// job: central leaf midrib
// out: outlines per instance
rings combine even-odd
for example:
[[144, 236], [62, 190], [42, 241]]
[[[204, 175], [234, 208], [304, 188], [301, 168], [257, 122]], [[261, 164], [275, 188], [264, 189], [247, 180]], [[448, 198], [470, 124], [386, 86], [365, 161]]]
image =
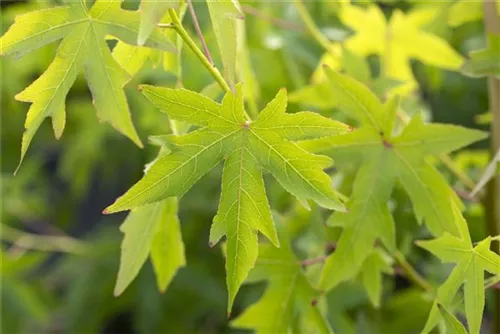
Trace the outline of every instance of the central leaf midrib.
[[[239, 254], [238, 251], [240, 243], [239, 232], [241, 220], [240, 218], [241, 214], [242, 200], [241, 202], [242, 188], [243, 164], [244, 157], [243, 154], [245, 148], [244, 147], [245, 142], [247, 141], [248, 131], [241, 131], [241, 140], [239, 168], [239, 180], [237, 201], [238, 205], [237, 215], [236, 220], [237, 220], [236, 229], [236, 240], [234, 261], [235, 267], [234, 269], [236, 274], [238, 271], [239, 263], [237, 254]], [[237, 282], [234, 282], [235, 276], [234, 274], [232, 284], [237, 285]]]

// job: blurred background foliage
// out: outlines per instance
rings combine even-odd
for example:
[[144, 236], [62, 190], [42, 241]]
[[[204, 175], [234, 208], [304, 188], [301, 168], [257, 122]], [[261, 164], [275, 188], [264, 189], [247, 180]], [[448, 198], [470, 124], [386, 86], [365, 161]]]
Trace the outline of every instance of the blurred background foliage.
[[[121, 235], [118, 229], [126, 215], [102, 216], [101, 211], [141, 177], [144, 165], [155, 157], [158, 148], [149, 144], [142, 150], [105, 124], [98, 124], [84, 78], [80, 77], [70, 92], [67, 102], [68, 126], [61, 140], [54, 140], [48, 121], [43, 124], [18, 175], [12, 176], [18, 162], [24, 120], [29, 105], [15, 100], [14, 96], [41, 74], [51, 61], [57, 47], [57, 42], [17, 59], [1, 58], [1, 180], [2, 194], [1, 221], [3, 225], [1, 252], [1, 332], [8, 333], [232, 333], [239, 332], [229, 327], [226, 315], [226, 300], [224, 260], [220, 249], [208, 247], [209, 228], [216, 209], [221, 168], [214, 170], [181, 199], [179, 212], [188, 265], [181, 269], [165, 294], [157, 292], [153, 270], [149, 262], [125, 293], [117, 298], [112, 295], [118, 267]], [[253, 95], [260, 110], [282, 86], [292, 92], [290, 112], [309, 109], [343, 120], [343, 116], [328, 104], [329, 95], [300, 91], [310, 83], [324, 52], [307, 33], [293, 5], [289, 2], [271, 1], [243, 2], [249, 58], [255, 77]], [[410, 284], [403, 276], [384, 277], [384, 297], [379, 311], [372, 306], [362, 288], [362, 282], [344, 283], [328, 294], [329, 320], [337, 333], [415, 333], [423, 326], [433, 299]], [[423, 112], [433, 121], [458, 124], [474, 128], [486, 129], [488, 125], [486, 79], [474, 79], [412, 61], [411, 65], [421, 91], [406, 96], [402, 104], [408, 114]], [[324, 254], [325, 247], [335, 242], [338, 232], [324, 227], [326, 213], [315, 207], [309, 212], [297, 206], [270, 177], [266, 182], [272, 207], [279, 212], [292, 233], [297, 258], [304, 259]], [[354, 1], [362, 5], [375, 2], [389, 18], [395, 8], [406, 12], [423, 7], [436, 13], [423, 28], [444, 38], [462, 55], [485, 46], [482, 20], [474, 20], [450, 28], [448, 17], [453, 1]], [[429, 235], [416, 223], [410, 202], [405, 192], [396, 190], [390, 202], [398, 228], [398, 245], [417, 269], [433, 282], [441, 282], [451, 269], [413, 245], [413, 239]], [[173, 74], [150, 63], [142, 69], [126, 87], [134, 122], [142, 139], [170, 131], [166, 115], [159, 112], [134, 89], [140, 83], [175, 86], [178, 81]], [[341, 42], [354, 33], [338, 18], [339, 4], [334, 1], [310, 1], [307, 7], [324, 34], [332, 41]], [[371, 56], [364, 60], [353, 54], [342, 59], [345, 70], [352, 76], [363, 75], [381, 98], [396, 82], [376, 80], [382, 75], [378, 57]], [[454, 155], [452, 161], [458, 170], [476, 181], [488, 162], [487, 140]], [[189, 49], [184, 48], [182, 56], [182, 84], [188, 88], [199, 92], [211, 84], [212, 79]], [[58, 1], [1, 1], [1, 27], [3, 34], [18, 14], [55, 5]], [[465, 201], [467, 218], [473, 241], [486, 237], [483, 208], [478, 202]], [[265, 283], [246, 285], [237, 297], [233, 318], [262, 295]], [[212, 54], [219, 66], [220, 60], [205, 3], [195, 2], [195, 7]], [[332, 169], [332, 176], [341, 191], [349, 193], [353, 175], [339, 175]], [[459, 193], [470, 190], [443, 166], [439, 167]], [[486, 333], [493, 316], [487, 302], [484, 324]], [[134, 1], [125, 1], [123, 6], [130, 9], [138, 8]], [[194, 35], [191, 18], [186, 16], [185, 23]], [[368, 76], [355, 72], [364, 66], [369, 69]], [[309, 266], [308, 272], [315, 272], [317, 266]]]

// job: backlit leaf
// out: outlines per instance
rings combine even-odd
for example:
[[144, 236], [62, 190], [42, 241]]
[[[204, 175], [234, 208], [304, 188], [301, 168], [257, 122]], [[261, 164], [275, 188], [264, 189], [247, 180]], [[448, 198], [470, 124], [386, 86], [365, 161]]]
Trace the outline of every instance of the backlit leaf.
[[415, 89], [417, 85], [410, 64], [410, 59], [417, 59], [426, 64], [449, 70], [458, 70], [463, 62], [462, 56], [449, 46], [446, 41], [437, 36], [422, 30], [422, 26], [436, 16], [437, 10], [432, 9], [423, 11], [416, 9], [408, 13], [404, 13], [398, 9], [393, 12], [391, 18], [387, 21], [380, 7], [376, 5], [370, 5], [365, 9], [355, 5], [345, 4], [342, 9], [340, 17], [343, 23], [353, 29], [357, 33], [345, 41], [346, 47], [357, 55], [366, 56], [373, 54], [380, 56], [384, 72], [388, 78], [407, 82], [406, 86], [397, 92], [405, 93]]
[[127, 210], [175, 196], [182, 196], [204, 175], [221, 161], [225, 160], [222, 181], [222, 193], [217, 214], [210, 233], [210, 244], [216, 244], [222, 236], [227, 235], [227, 261], [228, 311], [230, 311], [237, 291], [257, 259], [257, 231], [261, 232], [277, 246], [279, 244], [271, 217], [262, 177], [263, 170], [269, 171], [285, 189], [303, 203], [311, 200], [328, 209], [344, 210], [344, 206], [332, 188], [330, 178], [323, 170], [332, 163], [329, 158], [312, 154], [295, 144], [292, 140], [318, 137], [343, 133], [349, 130], [347, 126], [320, 116], [306, 113], [286, 114], [286, 90], [281, 90], [259, 115], [258, 119], [252, 122], [244, 117], [242, 85], [238, 85], [236, 95], [229, 91], [220, 104], [192, 91], [146, 86], [142, 86], [143, 94], [173, 119], [197, 125], [199, 129], [184, 135], [164, 138], [172, 153], [159, 157], [142, 179], [104, 212], [109, 213]]
[[415, 214], [419, 222], [424, 222], [434, 235], [440, 235], [446, 231], [454, 235], [458, 235], [449, 201], [453, 201], [461, 208], [461, 203], [454, 191], [436, 169], [426, 160], [428, 156], [444, 154], [486, 137], [483, 132], [452, 125], [436, 124], [425, 124], [419, 116], [415, 116], [400, 134], [393, 134], [396, 104], [392, 101], [385, 106], [367, 89], [359, 82], [327, 69], [327, 74], [331, 83], [332, 94], [339, 97], [340, 108], [359, 122], [361, 126], [352, 132], [338, 136], [307, 140], [299, 144], [304, 148], [313, 151], [324, 152], [336, 159], [356, 162], [359, 167], [347, 213], [335, 213], [328, 221], [333, 225], [340, 226], [344, 229], [335, 251], [326, 261], [319, 285], [323, 289], [330, 289], [342, 282], [354, 277], [373, 248], [373, 244], [378, 238], [391, 252], [395, 250], [395, 229], [393, 220], [387, 205], [394, 185], [398, 182], [403, 186], [413, 203]]
[[114, 293], [119, 296], [138, 274], [146, 259], [150, 254], [156, 274], [158, 286], [161, 291], [165, 290], [179, 268], [185, 266], [184, 247], [180, 232], [180, 225], [177, 215], [177, 199], [173, 198], [168, 199], [132, 210], [120, 229], [125, 234], [121, 248], [121, 254], [120, 267]]
[[244, 17], [237, 0], [207, 0], [207, 3], [209, 10], [213, 28], [217, 41], [221, 55], [224, 71], [224, 76], [229, 83], [231, 87], [234, 87], [236, 80], [236, 62], [238, 45], [237, 32], [237, 19], [243, 19]]
[[[16, 21], [0, 40], [0, 55], [21, 55], [57, 40], [62, 39], [55, 58], [46, 71], [27, 88], [16, 96], [18, 100], [32, 103], [27, 115], [22, 143], [21, 156], [22, 160], [36, 131], [46, 117], [52, 117], [56, 138], [61, 136], [65, 121], [65, 99], [79, 72], [83, 67], [91, 91], [98, 116], [102, 120], [108, 122], [116, 129], [134, 141], [137, 145], [143, 146], [133, 126], [123, 86], [129, 81], [129, 76], [113, 59], [104, 37], [109, 34], [127, 43], [136, 44], [139, 27], [139, 18], [136, 12], [121, 10], [119, 1], [97, 0], [89, 10], [84, 1], [72, 1], [63, 6], [28, 13], [18, 17]], [[166, 51], [174, 50], [172, 45], [164, 35], [155, 31], [146, 45]]]

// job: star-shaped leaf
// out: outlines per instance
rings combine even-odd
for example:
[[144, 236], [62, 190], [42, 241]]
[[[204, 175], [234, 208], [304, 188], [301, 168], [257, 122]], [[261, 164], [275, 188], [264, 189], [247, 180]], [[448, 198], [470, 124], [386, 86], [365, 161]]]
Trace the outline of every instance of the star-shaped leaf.
[[120, 295], [138, 274], [149, 254], [157, 277], [157, 283], [160, 290], [164, 291], [170, 283], [178, 269], [185, 265], [184, 246], [182, 240], [179, 221], [177, 215], [177, 198], [169, 198], [168, 199], [132, 210], [120, 229], [125, 235], [122, 244], [120, 266], [114, 295]]
[[463, 62], [462, 56], [452, 49], [444, 39], [422, 30], [422, 26], [436, 16], [438, 9], [414, 10], [406, 14], [399, 10], [394, 11], [388, 22], [378, 5], [371, 5], [365, 8], [349, 4], [343, 4], [340, 16], [342, 22], [354, 30], [356, 35], [347, 39], [345, 43], [346, 47], [358, 55], [368, 56], [373, 53], [380, 56], [386, 76], [392, 79], [410, 82], [406, 85], [405, 91], [410, 91], [416, 88], [417, 84], [413, 75], [410, 64], [410, 59], [417, 59], [428, 65], [450, 70], [458, 70]]
[[500, 275], [500, 256], [490, 250], [491, 236], [474, 245], [471, 241], [467, 224], [459, 209], [453, 204], [454, 219], [459, 231], [459, 235], [452, 235], [446, 232], [439, 238], [428, 241], [419, 241], [418, 245], [431, 252], [445, 263], [455, 263], [456, 265], [445, 282], [439, 287], [436, 300], [431, 310], [427, 323], [423, 332], [427, 333], [438, 323], [440, 313], [439, 308], [441, 304], [446, 310], [450, 307], [459, 288], [463, 285], [464, 293], [465, 312], [470, 334], [479, 334], [485, 301], [484, 282], [484, 270], [494, 275]]
[[490, 75], [492, 75], [500, 79], [500, 35], [489, 34], [488, 39], [488, 47], [480, 50], [470, 52], [469, 55], [470, 59], [466, 61], [462, 67], [461, 72], [466, 75], [473, 77], [484, 77]]
[[265, 191], [262, 173], [264, 169], [270, 172], [285, 189], [306, 205], [309, 198], [325, 208], [336, 210], [345, 210], [332, 187], [330, 177], [322, 170], [332, 163], [328, 157], [311, 154], [297, 145], [292, 141], [307, 138], [313, 138], [347, 132], [349, 127], [341, 123], [333, 121], [311, 112], [285, 113], [287, 102], [285, 90], [281, 90], [253, 122], [245, 117], [241, 85], [238, 85], [236, 95], [227, 92], [221, 105], [193, 91], [146, 86], [141, 87], [143, 94], [173, 119], [189, 123], [201, 128], [182, 136], [169, 137], [172, 153], [159, 158], [151, 167], [142, 179], [112, 205], [106, 209], [106, 214], [130, 209], [170, 197], [183, 195], [204, 175], [221, 161], [225, 160], [222, 181], [222, 191], [218, 212], [211, 229], [210, 243], [215, 245], [225, 234], [227, 238], [227, 282], [229, 293], [229, 310], [240, 286], [255, 263], [258, 248], [257, 231], [262, 233], [277, 246], [279, 243], [273, 223]]
[[330, 83], [331, 93], [338, 99], [341, 110], [359, 122], [361, 126], [353, 132], [335, 137], [325, 137], [302, 142], [301, 147], [313, 151], [322, 151], [341, 161], [355, 162], [359, 167], [354, 183], [348, 213], [336, 213], [330, 218], [329, 224], [343, 226], [343, 232], [338, 242], [336, 251], [327, 259], [320, 281], [320, 286], [323, 290], [332, 288], [342, 281], [352, 278], [356, 273], [372, 250], [374, 242], [379, 239], [391, 252], [395, 250], [395, 227], [387, 202], [390, 198], [394, 184], [398, 182], [403, 186], [413, 203], [415, 214], [420, 222], [424, 221], [434, 235], [441, 235], [445, 230], [457, 236], [458, 233], [449, 204], [450, 200], [461, 206], [460, 200], [438, 171], [427, 161], [426, 157], [450, 152], [485, 137], [485, 133], [452, 125], [436, 124], [425, 124], [420, 116], [415, 116], [400, 134], [394, 134], [394, 127], [398, 105], [395, 98], [384, 105], [364, 86], [355, 80], [326, 68]]
[[[133, 125], [123, 87], [129, 80], [129, 76], [113, 59], [105, 38], [109, 34], [127, 43], [136, 44], [139, 27], [139, 13], [120, 9], [121, 1], [97, 0], [89, 10], [84, 1], [69, 1], [63, 6], [28, 13], [17, 17], [15, 22], [0, 40], [0, 55], [21, 55], [57, 40], [62, 39], [55, 58], [46, 71], [28, 87], [16, 96], [18, 100], [32, 103], [27, 115], [25, 126], [26, 130], [23, 136], [21, 155], [22, 160], [35, 133], [46, 117], [51, 117], [56, 138], [61, 137], [65, 123], [65, 99], [79, 72], [83, 67], [91, 91], [98, 116], [103, 121], [108, 122], [117, 130], [130, 138], [138, 145], [142, 145]], [[164, 35], [155, 31], [146, 45], [166, 51], [172, 51], [173, 47]]]
[[249, 307], [237, 318], [230, 323], [234, 327], [254, 330], [260, 334], [290, 333], [297, 322], [298, 317], [304, 325], [314, 327], [306, 332], [319, 333], [332, 333], [329, 323], [322, 314], [318, 304], [319, 292], [312, 287], [303, 271], [298, 260], [294, 254], [284, 229], [280, 229], [281, 248], [277, 248], [269, 244], [261, 245], [256, 265], [250, 275], [253, 281], [268, 280], [268, 285], [266, 291], [259, 301]]
[[400, 81], [387, 78], [380, 76], [373, 78], [367, 60], [357, 55], [346, 49], [335, 48], [336, 52], [342, 55], [340, 60], [340, 56], [335, 57], [330, 53], [324, 54], [312, 77], [312, 83], [290, 94], [289, 98], [290, 102], [299, 103], [320, 109], [329, 109], [337, 106], [336, 98], [329, 93], [329, 83], [324, 71], [324, 67], [329, 67], [335, 70], [343, 69], [345, 73], [366, 85], [375, 92], [376, 96], [383, 97], [402, 84]]

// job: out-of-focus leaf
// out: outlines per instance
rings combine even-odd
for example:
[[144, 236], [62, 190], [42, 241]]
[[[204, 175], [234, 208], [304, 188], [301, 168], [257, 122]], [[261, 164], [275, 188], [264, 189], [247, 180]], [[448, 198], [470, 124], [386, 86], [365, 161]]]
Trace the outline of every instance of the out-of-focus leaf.
[[174, 0], [141, 0], [139, 9], [141, 17], [139, 32], [137, 38], [137, 44], [141, 46], [144, 45], [147, 40], [156, 28], [157, 24], [161, 21], [168, 9], [176, 7], [180, 1]]
[[253, 281], [265, 279], [269, 282], [266, 291], [259, 301], [249, 307], [237, 318], [231, 322], [232, 327], [251, 329], [259, 333], [288, 333], [299, 317], [304, 324], [313, 324], [314, 328], [309, 328], [306, 332], [323, 333], [332, 333], [330, 326], [318, 307], [319, 292], [313, 288], [304, 274], [299, 263], [293, 252], [288, 237], [283, 228], [280, 231], [281, 248], [277, 248], [269, 244], [260, 246], [259, 257], [255, 267], [251, 273]]
[[[457, 27], [464, 24], [482, 19], [484, 10], [483, 6], [483, 2], [479, 1], [459, 0], [452, 5], [449, 10], [448, 15], [448, 24], [453, 27]], [[497, 0], [497, 11], [500, 16], [500, 4]]]
[[450, 199], [461, 207], [461, 203], [454, 191], [439, 172], [427, 161], [427, 157], [447, 153], [486, 137], [485, 133], [456, 126], [440, 124], [425, 124], [420, 116], [416, 115], [400, 133], [393, 133], [398, 103], [393, 100], [384, 105], [364, 86], [355, 80], [327, 69], [332, 91], [339, 99], [339, 108], [362, 125], [354, 131], [343, 135], [303, 141], [300, 146], [312, 151], [325, 152], [340, 161], [347, 160], [356, 162], [359, 167], [347, 213], [334, 213], [328, 223], [344, 228], [335, 251], [326, 261], [319, 285], [321, 289], [330, 289], [347, 279], [354, 277], [367, 257], [372, 251], [375, 240], [379, 239], [391, 253], [395, 250], [395, 230], [393, 218], [387, 204], [396, 181], [400, 182], [412, 200], [415, 215], [419, 222], [424, 222], [433, 234], [440, 235], [446, 231], [455, 235], [458, 231], [453, 219], [453, 212], [449, 206]]
[[243, 19], [244, 17], [239, 6], [238, 0], [228, 0], [224, 1], [218, 0], [208, 0], [207, 2], [214, 31], [221, 55], [224, 69], [224, 76], [232, 88], [234, 88], [236, 81], [236, 67], [238, 43], [237, 26], [236, 19]]
[[500, 79], [500, 35], [489, 34], [488, 39], [489, 44], [487, 48], [469, 53], [470, 59], [463, 64], [461, 71], [465, 75], [473, 77], [482, 77], [492, 75]]
[[150, 253], [157, 277], [158, 286], [161, 291], [165, 290], [179, 268], [185, 265], [184, 248], [180, 232], [180, 225], [177, 215], [177, 201], [174, 197], [132, 210], [120, 229], [125, 234], [121, 248], [120, 267], [114, 293], [116, 295], [120, 295], [134, 279]]
[[415, 10], [405, 13], [396, 8], [388, 22], [379, 6], [371, 5], [365, 9], [355, 5], [345, 4], [342, 8], [340, 17], [343, 23], [355, 30], [355, 34], [345, 42], [346, 47], [356, 54], [364, 56], [375, 54], [380, 56], [385, 75], [389, 78], [406, 82], [405, 86], [397, 91], [402, 94], [407, 94], [418, 86], [411, 69], [410, 59], [417, 59], [428, 65], [450, 70], [458, 70], [463, 62], [462, 56], [458, 53], [442, 38], [422, 30], [422, 26], [434, 18], [437, 14], [438, 9], [431, 8], [423, 10]]

